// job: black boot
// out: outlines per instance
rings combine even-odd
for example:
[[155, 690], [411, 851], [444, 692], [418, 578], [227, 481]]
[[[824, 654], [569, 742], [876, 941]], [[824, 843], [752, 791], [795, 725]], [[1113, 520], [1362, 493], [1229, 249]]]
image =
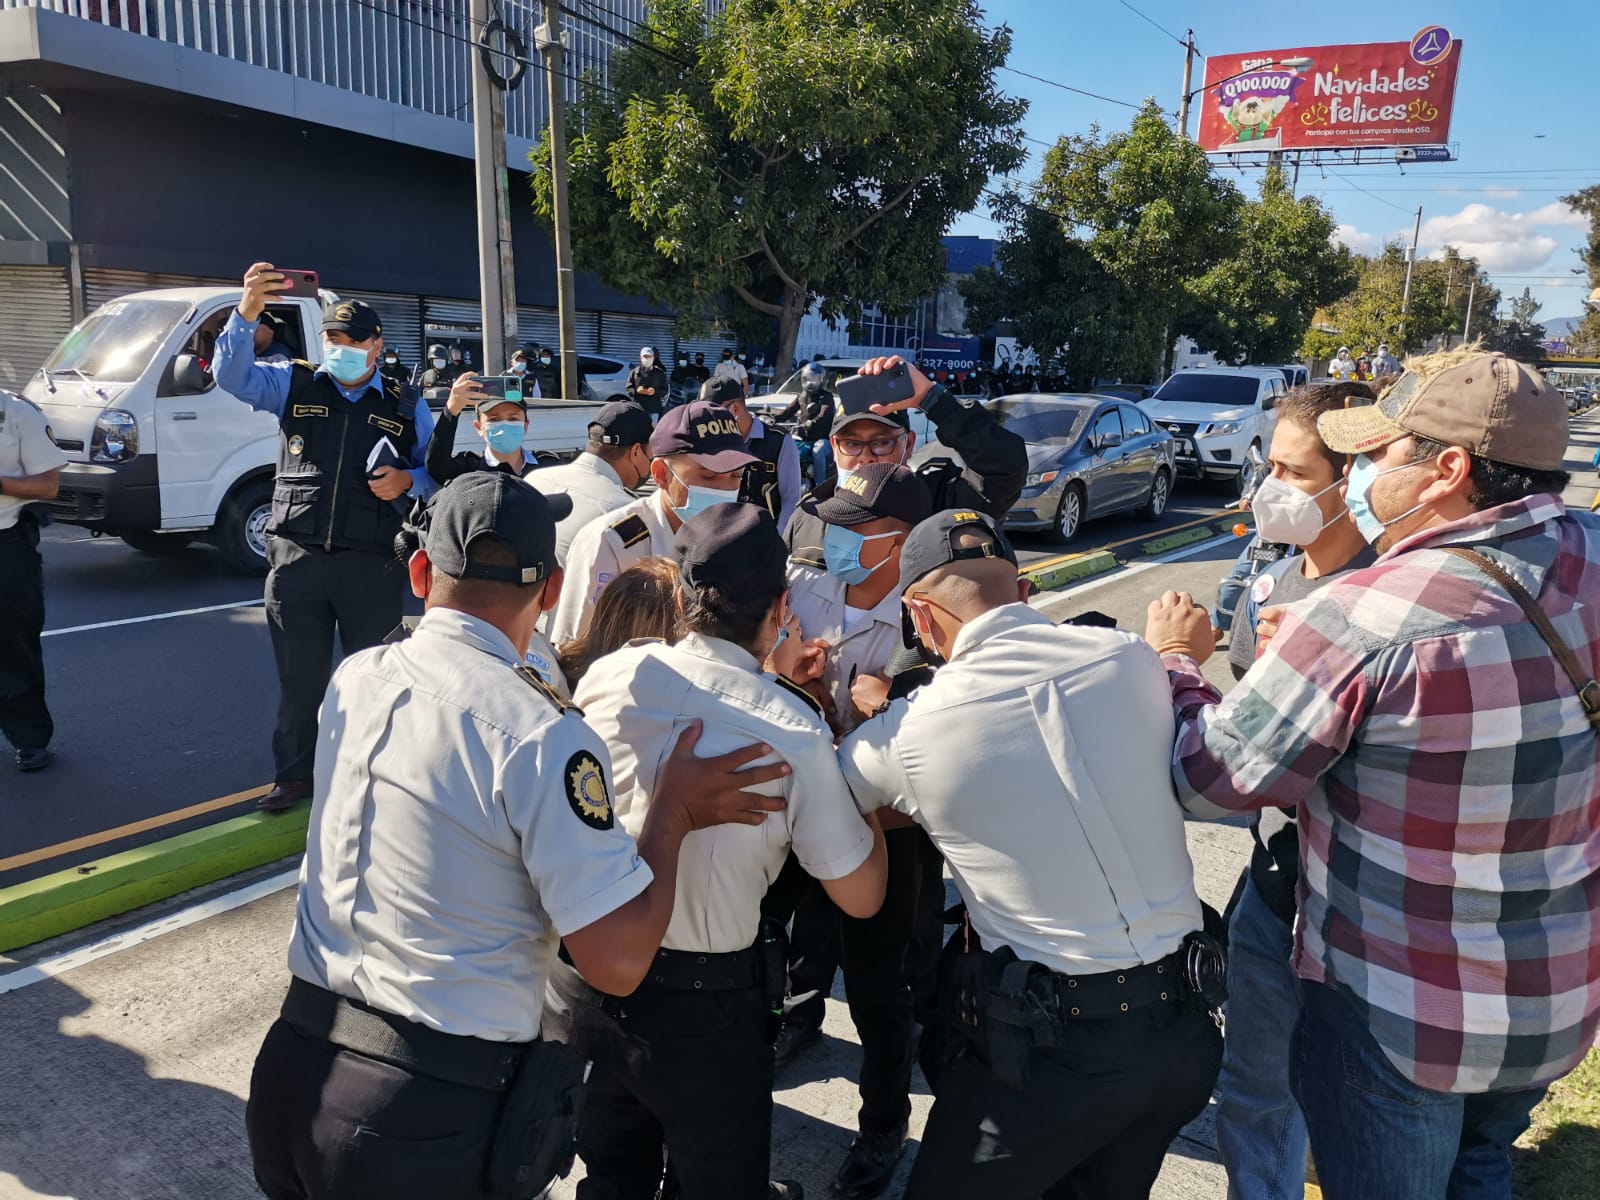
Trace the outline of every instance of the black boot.
[[832, 1183], [832, 1193], [843, 1200], [869, 1200], [880, 1195], [888, 1186], [903, 1154], [908, 1135], [907, 1124], [887, 1133], [861, 1133], [854, 1139], [844, 1160]]

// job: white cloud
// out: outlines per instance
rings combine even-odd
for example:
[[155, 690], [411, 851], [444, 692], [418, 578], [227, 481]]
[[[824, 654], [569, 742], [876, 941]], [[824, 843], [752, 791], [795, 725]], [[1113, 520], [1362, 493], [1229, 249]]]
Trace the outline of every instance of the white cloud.
[[1536, 224], [1553, 225], [1577, 229], [1588, 229], [1589, 219], [1581, 213], [1558, 200], [1548, 204], [1527, 215], [1529, 220]]
[[1369, 256], [1377, 254], [1383, 247], [1383, 239], [1378, 235], [1362, 231], [1349, 224], [1338, 224], [1332, 233], [1331, 240], [1336, 244], [1343, 244], [1355, 253]]
[[1435, 258], [1446, 245], [1454, 246], [1464, 255], [1474, 257], [1491, 273], [1530, 273], [1543, 267], [1562, 246], [1564, 240], [1546, 232], [1550, 227], [1582, 229], [1587, 221], [1565, 205], [1555, 201], [1530, 212], [1507, 213], [1483, 203], [1470, 203], [1455, 214], [1425, 218], [1421, 228], [1420, 251]]
[[1520, 188], [1488, 186], [1482, 190], [1487, 195], [1499, 198], [1515, 198], [1521, 195]]

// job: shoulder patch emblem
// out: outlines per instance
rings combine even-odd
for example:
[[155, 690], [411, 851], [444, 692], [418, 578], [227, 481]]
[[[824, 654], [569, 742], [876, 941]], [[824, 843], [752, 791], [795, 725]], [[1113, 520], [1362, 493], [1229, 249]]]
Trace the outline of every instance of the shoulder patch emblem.
[[602, 767], [597, 759], [586, 751], [580, 751], [568, 760], [564, 773], [564, 781], [568, 802], [574, 813], [585, 825], [598, 830], [611, 830], [614, 826], [614, 815]]
[[819, 701], [805, 689], [783, 676], [779, 675], [773, 677], [780, 688], [801, 700], [806, 706], [820, 717], [825, 716], [823, 707]]
[[569, 711], [581, 713], [581, 710], [567, 700], [546, 681], [534, 667], [525, 663], [517, 665], [514, 669], [518, 677], [543, 696], [559, 710], [564, 713]]
[[612, 525], [611, 529], [618, 534], [624, 548], [630, 548], [650, 538], [649, 528], [640, 515], [634, 514]]
[[305, 443], [301, 435], [296, 434], [291, 437], [288, 442], [288, 452], [292, 455], [298, 456], [303, 452]]

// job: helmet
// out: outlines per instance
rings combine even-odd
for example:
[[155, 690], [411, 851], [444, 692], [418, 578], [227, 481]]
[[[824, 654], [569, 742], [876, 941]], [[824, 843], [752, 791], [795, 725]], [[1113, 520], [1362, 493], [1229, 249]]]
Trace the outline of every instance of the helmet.
[[825, 382], [825, 372], [821, 366], [813, 362], [805, 365], [801, 371], [801, 382], [804, 389], [808, 392], [816, 392], [822, 390]]
[[429, 357], [444, 357], [445, 353], [445, 347], [441, 344], [433, 344], [428, 347]]

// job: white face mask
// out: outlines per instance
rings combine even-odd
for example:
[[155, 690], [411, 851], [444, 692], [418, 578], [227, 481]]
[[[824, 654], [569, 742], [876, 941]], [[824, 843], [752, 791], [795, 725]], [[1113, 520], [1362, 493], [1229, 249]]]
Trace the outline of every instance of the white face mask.
[[1316, 498], [1338, 487], [1343, 480], [1338, 480], [1311, 495], [1293, 487], [1275, 476], [1268, 476], [1257, 489], [1250, 503], [1257, 531], [1263, 541], [1288, 544], [1301, 547], [1311, 544], [1333, 522], [1324, 520]]

